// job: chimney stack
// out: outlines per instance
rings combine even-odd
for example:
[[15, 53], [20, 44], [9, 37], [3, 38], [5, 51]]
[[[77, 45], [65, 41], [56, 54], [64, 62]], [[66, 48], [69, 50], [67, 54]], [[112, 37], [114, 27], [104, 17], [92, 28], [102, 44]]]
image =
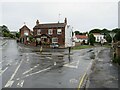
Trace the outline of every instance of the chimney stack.
[[36, 23], [36, 25], [39, 25], [39, 20], [37, 20]]
[[67, 18], [65, 18], [64, 23], [68, 24], [67, 23]]

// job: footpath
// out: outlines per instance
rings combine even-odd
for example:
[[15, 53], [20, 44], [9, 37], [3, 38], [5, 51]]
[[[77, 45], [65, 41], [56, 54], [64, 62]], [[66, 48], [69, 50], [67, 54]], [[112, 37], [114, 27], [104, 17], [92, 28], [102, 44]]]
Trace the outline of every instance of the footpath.
[[97, 90], [95, 89], [106, 90], [120, 90], [120, 66], [116, 64], [112, 63], [110, 52], [110, 49], [108, 48], [104, 48], [106, 49], [101, 50], [99, 53], [96, 57], [93, 66], [92, 64], [91, 72], [88, 76], [86, 83], [84, 87], [85, 87], [85, 90], [90, 90], [94, 89]]

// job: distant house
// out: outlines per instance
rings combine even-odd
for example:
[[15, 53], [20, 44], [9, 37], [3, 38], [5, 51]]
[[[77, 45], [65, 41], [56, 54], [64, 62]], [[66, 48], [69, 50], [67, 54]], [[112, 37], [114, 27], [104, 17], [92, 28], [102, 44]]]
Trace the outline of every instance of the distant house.
[[75, 33], [73, 37], [75, 42], [81, 42], [85, 41], [86, 44], [88, 41], [88, 36], [86, 35], [75, 35]]
[[103, 43], [107, 41], [104, 39], [104, 35], [99, 33], [93, 33], [94, 37], [95, 37], [95, 41], [98, 42], [102, 42]]
[[19, 29], [20, 33], [20, 42], [23, 42], [21, 43], [27, 44], [27, 43], [29, 40], [29, 36], [33, 35], [32, 34], [31, 30], [25, 25], [23, 27]]
[[[33, 37], [35, 40], [36, 46], [39, 45], [48, 44], [46, 45], [57, 44], [60, 46], [58, 47], [64, 47], [62, 48], [72, 46], [72, 27], [69, 25], [67, 25], [67, 19], [66, 17], [63, 23], [58, 23], [60, 22], [56, 23], [46, 23], [44, 24], [39, 22], [39, 20], [36, 21], [36, 24], [33, 28]], [[27, 43], [25, 42], [29, 40], [29, 39], [28, 35], [29, 36], [31, 35], [31, 31], [25, 24], [20, 30], [20, 37], [22, 41], [22, 42]]]
[[10, 32], [12, 35], [16, 35], [17, 31], [10, 31]]

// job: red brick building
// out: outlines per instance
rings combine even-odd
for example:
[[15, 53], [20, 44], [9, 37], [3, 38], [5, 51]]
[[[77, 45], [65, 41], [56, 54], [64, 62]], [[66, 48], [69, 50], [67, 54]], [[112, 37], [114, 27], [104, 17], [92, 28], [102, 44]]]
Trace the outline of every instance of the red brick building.
[[33, 35], [32, 34], [32, 32], [25, 24], [23, 27], [19, 29], [20, 33], [20, 39], [21, 43], [27, 44], [27, 43], [29, 40], [29, 36]]
[[[71, 45], [72, 44], [71, 39], [72, 41], [72, 29], [70, 25], [67, 25], [67, 19], [66, 17], [63, 23], [56, 22], [58, 23], [51, 23], [43, 24], [39, 22], [39, 20], [36, 21], [36, 25], [33, 28], [33, 33], [25, 24], [20, 30], [20, 41], [25, 44], [29, 44], [33, 43], [31, 44], [35, 46], [40, 45], [46, 45], [50, 46], [52, 44], [56, 44], [60, 46], [58, 47], [67, 47]], [[35, 40], [33, 41], [31, 41], [30, 36]]]
[[67, 20], [65, 17], [64, 23], [53, 23], [43, 24], [39, 22], [39, 20], [36, 21], [36, 25], [33, 29], [33, 31], [34, 39], [35, 37], [38, 45], [42, 43], [42, 44], [45, 43], [49, 44], [56, 43], [60, 45], [62, 47], [63, 46], [64, 48], [65, 42], [65, 30], [67, 26]]

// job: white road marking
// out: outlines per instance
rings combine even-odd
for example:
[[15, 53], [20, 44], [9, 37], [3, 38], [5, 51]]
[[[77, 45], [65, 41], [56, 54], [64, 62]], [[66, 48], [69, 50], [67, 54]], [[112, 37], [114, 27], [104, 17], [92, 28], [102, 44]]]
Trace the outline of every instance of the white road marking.
[[18, 80], [20, 80], [20, 78], [15, 79]]
[[54, 62], [54, 67], [56, 64], [56, 62]]
[[[79, 60], [74, 62], [68, 63], [64, 65], [63, 66], [71, 68], [76, 68], [77, 69], [79, 65]], [[74, 64], [76, 65], [73, 65]]]
[[44, 69], [37, 72], [26, 75], [24, 78], [30, 76], [43, 72], [51, 69], [51, 67]]
[[15, 81], [11, 80], [10, 81], [9, 80], [5, 86], [6, 87], [11, 87], [14, 82]]
[[70, 83], [77, 83], [79, 81], [75, 79], [70, 79], [70, 81], [69, 79]]
[[13, 79], [21, 65], [24, 59], [22, 59], [20, 63], [13, 74], [10, 79], [5, 86], [6, 87], [11, 87], [14, 82]]
[[24, 72], [23, 75], [31, 71], [39, 66], [39, 64], [36, 65], [38, 66], [35, 66], [32, 68]]
[[27, 58], [27, 63], [29, 60], [29, 58]]
[[51, 57], [47, 57], [45, 58], [52, 59]]
[[24, 81], [25, 80], [20, 80], [22, 81], [18, 82], [17, 87], [23, 87]]
[[0, 75], [2, 75], [8, 68], [7, 66], [2, 72], [2, 69]]

